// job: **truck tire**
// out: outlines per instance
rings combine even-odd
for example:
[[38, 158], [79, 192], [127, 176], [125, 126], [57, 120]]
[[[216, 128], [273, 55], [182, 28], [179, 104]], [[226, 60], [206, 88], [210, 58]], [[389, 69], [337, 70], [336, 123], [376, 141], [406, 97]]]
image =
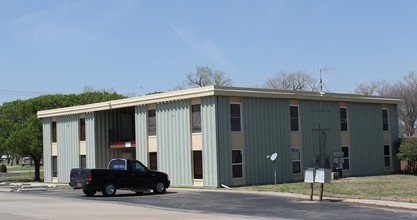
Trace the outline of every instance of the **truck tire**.
[[103, 196], [113, 196], [115, 195], [117, 190], [115, 184], [111, 183], [107, 183], [103, 186], [102, 191]]
[[166, 185], [164, 181], [159, 180], [157, 181], [156, 182], [154, 186], [153, 191], [156, 194], [162, 194], [166, 192]]
[[84, 194], [89, 197], [94, 196], [96, 194], [97, 190], [87, 190], [83, 189]]

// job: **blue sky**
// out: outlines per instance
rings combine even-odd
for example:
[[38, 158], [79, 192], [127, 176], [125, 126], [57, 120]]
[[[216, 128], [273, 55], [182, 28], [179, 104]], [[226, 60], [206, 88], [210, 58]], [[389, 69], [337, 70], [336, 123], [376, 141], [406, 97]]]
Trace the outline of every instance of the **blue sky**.
[[58, 0], [0, 0], [0, 103], [52, 93], [80, 93], [86, 85], [98, 89], [112, 89], [123, 95], [142, 95], [150, 92], [171, 90], [185, 79], [185, 74], [192, 72], [200, 65], [223, 71], [233, 80], [236, 87], [257, 87], [278, 72], [306, 71], [319, 79], [318, 68], [328, 67], [332, 69], [323, 75], [325, 86], [332, 92], [349, 93], [355, 89], [357, 83], [383, 79], [392, 82], [399, 80], [410, 71], [417, 71], [417, 1], [340, 1], [336, 0], [298, 1], [228, 0], [224, 1], [164, 0], [135, 1], [77, 0], [70, 1]]

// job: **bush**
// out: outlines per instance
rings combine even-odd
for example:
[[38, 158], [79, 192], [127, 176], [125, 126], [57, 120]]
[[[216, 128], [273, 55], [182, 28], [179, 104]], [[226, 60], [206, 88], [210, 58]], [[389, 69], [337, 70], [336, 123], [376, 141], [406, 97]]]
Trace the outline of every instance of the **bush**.
[[0, 164], [0, 171], [4, 173], [7, 172], [7, 168], [5, 164]]

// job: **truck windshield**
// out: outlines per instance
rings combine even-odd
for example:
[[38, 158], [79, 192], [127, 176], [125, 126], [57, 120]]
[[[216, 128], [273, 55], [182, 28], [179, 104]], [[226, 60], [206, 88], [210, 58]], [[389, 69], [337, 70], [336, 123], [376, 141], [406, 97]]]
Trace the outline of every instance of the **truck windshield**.
[[109, 165], [108, 168], [109, 169], [124, 170], [126, 169], [126, 161], [124, 160], [112, 160]]

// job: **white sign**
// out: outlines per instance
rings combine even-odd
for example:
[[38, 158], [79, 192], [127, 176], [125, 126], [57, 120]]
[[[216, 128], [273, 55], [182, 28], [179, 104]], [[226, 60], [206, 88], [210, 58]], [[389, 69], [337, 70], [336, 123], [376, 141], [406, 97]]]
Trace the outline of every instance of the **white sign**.
[[315, 182], [320, 183], [330, 183], [331, 177], [331, 171], [330, 169], [326, 169], [320, 168], [316, 170], [315, 177]]
[[314, 183], [314, 170], [316, 169], [312, 168], [307, 168], [304, 173], [304, 182], [310, 183]]
[[131, 147], [131, 142], [125, 142], [125, 147]]

